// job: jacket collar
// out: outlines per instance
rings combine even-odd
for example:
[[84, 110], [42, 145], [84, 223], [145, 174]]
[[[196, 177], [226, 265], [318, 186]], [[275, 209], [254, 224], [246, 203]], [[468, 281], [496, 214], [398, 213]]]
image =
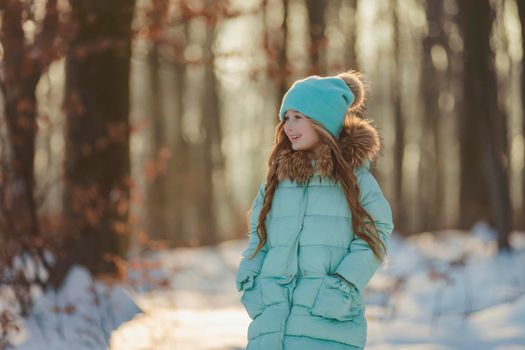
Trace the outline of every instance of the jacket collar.
[[[334, 168], [334, 159], [327, 144], [323, 144], [314, 151], [296, 151], [292, 149], [283, 149], [277, 156], [277, 177], [279, 182], [288, 179], [303, 184], [307, 182], [314, 175], [318, 175], [335, 179], [333, 172]], [[362, 167], [369, 168], [371, 162], [375, 160], [380, 154], [382, 146], [382, 141], [377, 129], [367, 120], [356, 117], [352, 117], [346, 122], [338, 142], [337, 143], [342, 152], [344, 158], [350, 165], [354, 171]]]

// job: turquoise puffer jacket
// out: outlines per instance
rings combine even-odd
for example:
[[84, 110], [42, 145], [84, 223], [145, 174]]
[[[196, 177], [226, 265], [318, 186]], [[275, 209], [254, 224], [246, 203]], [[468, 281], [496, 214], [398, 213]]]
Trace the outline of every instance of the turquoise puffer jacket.
[[[262, 250], [252, 259], [248, 258], [255, 250], [259, 241], [256, 228], [264, 197], [265, 183], [261, 183], [251, 207], [249, 219], [249, 243], [242, 255], [236, 278], [237, 291], [242, 292], [241, 301], [252, 321], [248, 329], [248, 341], [247, 350], [352, 350], [364, 348], [367, 338], [367, 325], [363, 295], [366, 285], [380, 266], [367, 243], [353, 234], [350, 211], [341, 186], [333, 178], [323, 175], [330, 155], [321, 156], [323, 161], [310, 160], [311, 168], [304, 168], [305, 162], [297, 162], [293, 152], [281, 158], [288, 164], [280, 172], [281, 179], [275, 192], [271, 209], [266, 219], [267, 241]], [[360, 203], [373, 218], [381, 239], [386, 243], [394, 227], [391, 209], [370, 169], [370, 159], [374, 159], [379, 151], [377, 131], [360, 119], [357, 123], [346, 127], [349, 135], [355, 135], [350, 144], [340, 141], [347, 157], [359, 157], [347, 159], [351, 164], [355, 164], [354, 171], [360, 187]], [[293, 175], [299, 172], [312, 171], [307, 183], [296, 182]]]

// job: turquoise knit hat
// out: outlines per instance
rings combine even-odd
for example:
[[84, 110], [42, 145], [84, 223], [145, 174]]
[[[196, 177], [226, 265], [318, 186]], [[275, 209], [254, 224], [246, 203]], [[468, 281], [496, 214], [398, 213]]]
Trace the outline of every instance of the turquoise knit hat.
[[317, 75], [313, 75], [296, 81], [285, 94], [282, 101], [279, 113], [279, 119], [283, 122], [285, 113], [289, 109], [295, 110], [317, 121], [337, 140], [344, 124], [344, 118], [348, 109], [355, 100], [355, 96], [344, 80], [337, 76], [321, 77]]

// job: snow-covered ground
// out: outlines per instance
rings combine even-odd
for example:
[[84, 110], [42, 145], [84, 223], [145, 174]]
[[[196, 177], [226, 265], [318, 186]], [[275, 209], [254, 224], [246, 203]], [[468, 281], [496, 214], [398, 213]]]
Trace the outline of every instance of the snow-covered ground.
[[112, 284], [94, 280], [91, 275], [85, 268], [74, 266], [69, 272], [63, 285], [58, 291], [50, 290], [38, 296], [30, 316], [20, 322], [20, 332], [14, 332], [9, 340], [18, 350], [90, 350], [107, 349], [112, 332], [141, 311], [124, 287], [118, 284]]
[[[43, 296], [37, 304], [34, 314], [23, 323], [23, 331], [17, 338], [20, 349], [106, 349], [109, 345], [112, 350], [180, 349], [185, 350], [239, 350], [245, 348], [247, 330], [250, 320], [240, 303], [240, 295], [235, 288], [235, 276], [241, 253], [246, 248], [247, 240], [226, 241], [215, 248], [186, 248], [160, 252], [129, 261], [128, 287], [108, 289], [93, 282], [83, 269], [74, 270], [64, 290], [58, 293]], [[479, 350], [510, 350], [525, 349], [525, 233], [514, 232], [510, 240], [517, 251], [511, 255], [496, 255], [496, 245], [493, 233], [480, 223], [469, 233], [454, 230], [420, 234], [404, 240], [393, 234], [389, 242], [389, 257], [386, 265], [379, 270], [369, 284], [365, 297], [367, 305], [368, 335], [367, 350], [442, 350], [446, 349]], [[72, 305], [78, 312], [67, 314]], [[56, 309], [66, 311], [57, 314]]]
[[[481, 224], [468, 233], [453, 230], [434, 233], [424, 233], [402, 241], [396, 234], [392, 235], [389, 244], [389, 258], [387, 264], [377, 272], [370, 283], [365, 296], [367, 304], [366, 314], [369, 324], [367, 350], [442, 350], [446, 349], [479, 350], [497, 349], [502, 350], [525, 349], [525, 234], [515, 232], [512, 236], [512, 245], [518, 250], [512, 255], [496, 255], [496, 245], [493, 234]], [[153, 349], [224, 350], [245, 349], [246, 333], [250, 320], [240, 304], [240, 293], [236, 292], [234, 279], [241, 252], [246, 246], [247, 240], [224, 242], [216, 248], [179, 249], [150, 256], [144, 267], [129, 275], [133, 283], [140, 285], [140, 279], [147, 279], [149, 286], [146, 290], [136, 294], [135, 299], [145, 312], [122, 326], [111, 337], [111, 350]]]

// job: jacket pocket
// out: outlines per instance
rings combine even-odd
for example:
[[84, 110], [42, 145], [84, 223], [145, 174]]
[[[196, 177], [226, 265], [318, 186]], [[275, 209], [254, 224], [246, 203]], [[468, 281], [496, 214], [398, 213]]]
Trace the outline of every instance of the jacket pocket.
[[249, 276], [246, 280], [242, 285], [243, 294], [241, 298], [241, 302], [245, 308], [250, 318], [254, 319], [262, 313], [266, 307], [262, 300], [261, 288], [260, 283], [260, 278], [257, 274], [257, 276]]
[[364, 313], [364, 304], [361, 295], [357, 289], [349, 285], [338, 277], [331, 275], [324, 276], [311, 309], [311, 314], [314, 315], [341, 321], [348, 321]]

